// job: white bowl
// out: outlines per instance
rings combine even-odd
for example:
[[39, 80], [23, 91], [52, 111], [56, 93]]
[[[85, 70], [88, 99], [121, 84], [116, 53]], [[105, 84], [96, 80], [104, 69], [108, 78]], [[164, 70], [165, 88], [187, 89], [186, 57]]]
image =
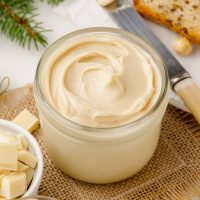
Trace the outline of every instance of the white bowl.
[[37, 200], [56, 200], [56, 199], [52, 197], [45, 196], [35, 195], [37, 196], [25, 197], [24, 197], [19, 200], [28, 200], [32, 199]]
[[23, 196], [24, 197], [32, 196], [37, 194], [38, 193], [38, 189], [40, 185], [42, 179], [43, 169], [43, 158], [42, 153], [40, 149], [39, 145], [35, 138], [32, 136], [30, 132], [18, 125], [13, 122], [5, 120], [0, 119], [0, 130], [6, 130], [10, 131], [14, 134], [18, 134], [19, 133], [23, 135], [26, 139], [28, 143], [28, 149], [37, 157], [38, 161], [37, 167], [36, 167], [33, 179], [27, 191]]

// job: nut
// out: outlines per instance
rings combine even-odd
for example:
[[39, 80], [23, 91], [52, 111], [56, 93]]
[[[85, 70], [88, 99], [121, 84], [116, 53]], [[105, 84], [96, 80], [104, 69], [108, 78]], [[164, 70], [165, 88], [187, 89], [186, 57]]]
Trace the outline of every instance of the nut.
[[115, 2], [115, 0], [98, 0], [99, 5], [104, 6], [105, 6], [105, 7], [110, 5], [111, 4]]
[[175, 50], [179, 55], [186, 56], [191, 54], [193, 48], [192, 45], [188, 39], [184, 37], [178, 37], [180, 38], [176, 38], [173, 42], [173, 46]]

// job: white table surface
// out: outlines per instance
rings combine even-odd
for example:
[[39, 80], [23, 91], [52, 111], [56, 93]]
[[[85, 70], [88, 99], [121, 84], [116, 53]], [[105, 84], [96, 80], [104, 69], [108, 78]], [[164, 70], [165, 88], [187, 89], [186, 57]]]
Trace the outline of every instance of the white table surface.
[[[72, 31], [82, 28], [100, 26], [117, 27], [117, 26], [97, 3], [96, 0], [67, 0], [63, 3], [56, 7], [53, 7], [39, 0], [35, 0], [35, 4], [38, 9], [39, 14], [38, 19], [44, 22], [43, 26], [48, 29], [52, 29], [53, 31], [46, 34], [48, 38], [50, 44], [60, 37]], [[29, 50], [24, 49], [3, 36], [4, 35], [0, 35], [0, 79], [4, 76], [10, 77], [11, 83], [10, 89], [17, 88], [33, 82], [36, 68], [39, 60], [45, 49], [41, 47], [40, 51], [37, 51], [33, 48]], [[173, 33], [167, 29], [155, 24], [148, 22], [150, 26], [159, 38], [162, 40], [172, 53], [183, 65], [191, 74], [195, 82], [200, 86], [200, 48], [195, 45], [194, 51], [191, 56], [187, 57], [181, 57], [177, 55], [174, 51], [172, 47], [172, 42], [175, 37], [177, 37], [177, 34]], [[180, 100], [172, 94], [171, 98], [171, 102], [178, 105], [180, 107], [182, 104]]]

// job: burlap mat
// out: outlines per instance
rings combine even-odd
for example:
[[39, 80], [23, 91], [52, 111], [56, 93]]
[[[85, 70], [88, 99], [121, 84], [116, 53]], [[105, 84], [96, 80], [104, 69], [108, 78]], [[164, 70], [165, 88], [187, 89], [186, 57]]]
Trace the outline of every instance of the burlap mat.
[[[163, 123], [161, 136], [158, 147], [153, 158], [143, 170], [134, 176], [126, 180], [114, 184], [100, 185], [94, 185], [80, 182], [69, 177], [55, 167], [45, 151], [43, 145], [40, 130], [39, 130], [34, 134], [39, 142], [43, 152], [44, 158], [44, 171], [42, 183], [39, 189], [39, 194], [45, 195], [62, 199], [74, 200], [78, 199], [85, 200], [105, 200], [110, 199], [114, 200], [121, 199], [165, 200], [174, 199], [190, 199], [191, 197], [200, 195], [200, 187], [198, 187], [200, 180], [200, 144], [198, 138], [200, 134], [200, 127], [195, 121], [192, 116], [171, 106], [168, 106]], [[0, 118], [12, 120], [21, 110], [25, 108], [31, 111], [33, 114], [38, 115], [35, 105], [31, 86], [12, 91], [0, 96]]]

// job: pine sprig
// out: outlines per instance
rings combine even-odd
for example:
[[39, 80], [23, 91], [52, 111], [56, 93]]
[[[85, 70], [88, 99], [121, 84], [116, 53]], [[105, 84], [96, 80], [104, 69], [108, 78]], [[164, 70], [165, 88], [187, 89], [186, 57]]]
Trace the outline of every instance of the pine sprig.
[[42, 34], [47, 31], [40, 25], [43, 23], [35, 21], [35, 16], [36, 18], [37, 14], [35, 14], [35, 8], [33, 5], [33, 1], [31, 0], [0, 0], [0, 32], [12, 40], [23, 46], [23, 47], [28, 46], [29, 49], [32, 43], [33, 43], [37, 49], [38, 49], [40, 45], [42, 46], [46, 46], [47, 44], [47, 38]]
[[[42, 26], [42, 22], [39, 22], [36, 20], [37, 14], [35, 14], [36, 9], [33, 4], [33, 0], [0, 0], [0, 32], [12, 40], [16, 42], [24, 47], [27, 46], [29, 49], [32, 43], [35, 45], [36, 49], [39, 49], [39, 46], [44, 46], [44, 47], [48, 44], [47, 39], [43, 32], [45, 32], [50, 31], [45, 29]], [[48, 3], [52, 5], [56, 5], [64, 1], [65, 0], [47, 0]]]

